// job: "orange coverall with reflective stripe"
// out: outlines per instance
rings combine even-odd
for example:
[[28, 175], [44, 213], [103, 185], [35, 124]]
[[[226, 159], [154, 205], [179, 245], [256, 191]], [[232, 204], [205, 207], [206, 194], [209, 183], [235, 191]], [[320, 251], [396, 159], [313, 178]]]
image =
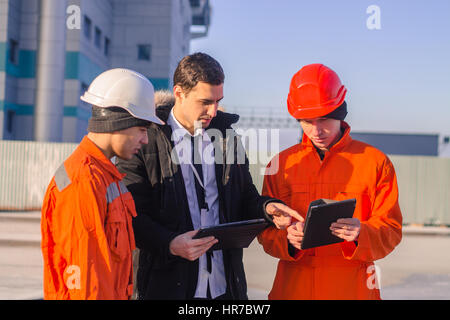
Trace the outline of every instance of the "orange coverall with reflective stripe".
[[85, 137], [68, 159], [57, 170], [48, 187], [43, 203], [41, 225], [42, 240], [41, 244], [44, 262], [44, 299], [129, 299], [132, 294], [132, 250], [135, 249], [135, 244], [131, 221], [136, 214], [134, 203], [131, 194], [121, 181], [124, 176], [89, 138]]
[[301, 143], [283, 151], [271, 161], [268, 167], [275, 168], [278, 164], [278, 172], [273, 175], [265, 175], [263, 194], [283, 201], [306, 218], [309, 202], [322, 198], [337, 200], [356, 198], [357, 202], [353, 217], [362, 221], [358, 242], [345, 242], [293, 252], [288, 252], [287, 231], [270, 227], [260, 234], [258, 239], [268, 254], [280, 259], [272, 289], [268, 299], [381, 299], [373, 261], [387, 256], [401, 240], [402, 217], [398, 201], [398, 188], [394, 168], [387, 156], [377, 149], [367, 144], [351, 139], [348, 123], [342, 122], [342, 127], [345, 131], [340, 141], [329, 150], [322, 161], [314, 146], [304, 133]]

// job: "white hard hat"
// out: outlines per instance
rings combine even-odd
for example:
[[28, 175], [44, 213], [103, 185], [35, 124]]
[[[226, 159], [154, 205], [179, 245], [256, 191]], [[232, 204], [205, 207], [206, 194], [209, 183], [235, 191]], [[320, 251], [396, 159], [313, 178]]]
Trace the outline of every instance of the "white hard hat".
[[161, 124], [165, 124], [155, 114], [154, 89], [153, 85], [146, 77], [139, 73], [132, 70], [121, 68], [117, 68], [108, 70], [102, 73], [94, 79], [88, 89], [80, 99], [83, 101], [96, 106], [105, 108], [112, 107], [120, 107], [126, 110], [133, 116], [137, 118]]

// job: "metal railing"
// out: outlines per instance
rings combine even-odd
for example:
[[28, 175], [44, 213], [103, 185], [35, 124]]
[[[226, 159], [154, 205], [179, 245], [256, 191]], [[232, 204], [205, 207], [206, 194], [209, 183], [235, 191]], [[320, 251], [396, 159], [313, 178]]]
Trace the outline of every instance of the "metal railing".
[[250, 128], [300, 128], [300, 126], [296, 120], [290, 116], [287, 110], [281, 108], [263, 107], [245, 107], [227, 106], [225, 109], [226, 112], [238, 114], [240, 118], [238, 122], [235, 126], [237, 127]]

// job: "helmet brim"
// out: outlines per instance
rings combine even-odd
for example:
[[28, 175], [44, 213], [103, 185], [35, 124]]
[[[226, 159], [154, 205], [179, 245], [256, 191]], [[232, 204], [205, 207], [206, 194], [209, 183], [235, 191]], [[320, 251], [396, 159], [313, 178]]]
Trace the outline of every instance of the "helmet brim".
[[80, 98], [81, 100], [92, 105], [104, 108], [113, 107], [120, 107], [128, 111], [130, 114], [136, 118], [152, 122], [163, 125], [165, 124], [163, 121], [150, 112], [145, 112], [149, 109], [145, 108], [140, 108], [126, 101], [124, 101], [119, 98], [110, 98], [106, 99], [97, 96], [87, 91]]

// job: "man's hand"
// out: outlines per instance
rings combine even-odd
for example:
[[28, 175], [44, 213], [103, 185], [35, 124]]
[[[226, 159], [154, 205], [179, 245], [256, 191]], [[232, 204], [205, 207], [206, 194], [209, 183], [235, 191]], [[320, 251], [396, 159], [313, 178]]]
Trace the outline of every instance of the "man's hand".
[[303, 230], [304, 226], [304, 222], [294, 222], [294, 223], [290, 225], [287, 229], [287, 238], [291, 245], [295, 247], [296, 249], [301, 250], [301, 244], [303, 240], [304, 235]]
[[357, 241], [360, 231], [361, 225], [359, 219], [355, 218], [344, 218], [336, 220], [336, 222], [331, 224], [330, 229], [333, 235], [350, 242], [351, 241]]
[[302, 216], [296, 211], [285, 205], [281, 203], [274, 202], [270, 202], [265, 208], [267, 213], [273, 217], [273, 221], [278, 229], [284, 229], [290, 226], [292, 222], [292, 217], [298, 221], [303, 222], [304, 220]]
[[188, 260], [193, 261], [197, 259], [202, 255], [216, 243], [219, 241], [213, 237], [206, 237], [198, 239], [191, 239], [199, 230], [195, 230], [181, 234], [176, 237], [171, 241], [169, 246], [170, 252], [173, 255], [179, 256]]

